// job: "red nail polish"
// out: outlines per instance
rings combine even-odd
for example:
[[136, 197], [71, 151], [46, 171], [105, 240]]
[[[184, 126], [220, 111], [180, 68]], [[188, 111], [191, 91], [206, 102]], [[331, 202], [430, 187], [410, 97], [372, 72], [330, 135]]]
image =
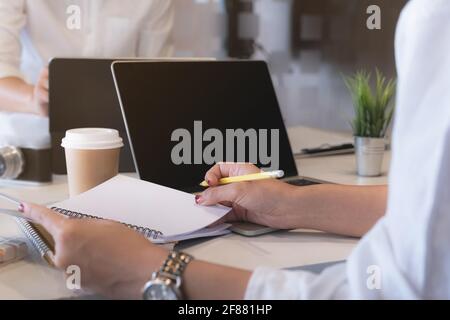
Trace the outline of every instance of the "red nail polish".
[[199, 198], [200, 200], [200, 195], [195, 195], [195, 202], [198, 203]]
[[23, 204], [20, 204], [18, 208], [18, 211], [23, 213], [24, 212], [24, 208], [25, 209]]

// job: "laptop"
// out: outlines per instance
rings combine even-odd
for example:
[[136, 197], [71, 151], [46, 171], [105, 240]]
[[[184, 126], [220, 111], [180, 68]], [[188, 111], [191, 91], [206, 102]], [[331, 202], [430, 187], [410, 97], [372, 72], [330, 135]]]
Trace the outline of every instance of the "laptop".
[[[211, 61], [179, 62], [156, 62], [116, 61], [111, 67], [136, 169], [140, 179], [188, 192], [194, 193], [203, 190], [199, 185], [208, 169], [213, 165], [214, 161], [251, 162], [263, 168], [282, 169], [285, 173], [284, 181], [297, 186], [307, 186], [324, 182], [299, 176], [294, 158], [267, 64], [262, 61]], [[275, 231], [274, 229], [249, 223], [235, 223], [230, 230], [245, 236], [255, 236]], [[244, 137], [244, 143], [237, 144], [237, 136]], [[258, 140], [256, 153], [254, 149], [255, 136]], [[227, 134], [231, 132], [234, 134], [230, 140]], [[232, 147], [226, 145], [235, 143]]]
[[[269, 154], [277, 165], [271, 169], [282, 169], [285, 173], [285, 181], [297, 185], [308, 185], [320, 183], [320, 181], [299, 176], [267, 64], [262, 61], [231, 61], [157, 62], [117, 61], [112, 64], [112, 71], [127, 131], [136, 168], [141, 179], [188, 192], [195, 192], [203, 190], [199, 185], [207, 170], [213, 165], [209, 151], [213, 142], [218, 146], [222, 143], [222, 148], [216, 148], [221, 157], [212, 158], [216, 161], [253, 162], [264, 169], [273, 164], [266, 161]], [[239, 145], [235, 140], [234, 151], [226, 146], [230, 131], [235, 133], [239, 131], [245, 134], [245, 157], [239, 157]], [[263, 157], [256, 157], [256, 161], [252, 161], [250, 137], [257, 135], [259, 149], [264, 149]], [[277, 130], [278, 140], [276, 149], [272, 144], [274, 135], [268, 133]], [[222, 133], [222, 141], [212, 141], [211, 136], [220, 137]], [[277, 155], [270, 154], [267, 150], [276, 151]]]
[[[117, 129], [123, 138], [127, 136], [110, 68], [114, 60], [104, 59], [67, 59], [57, 58], [50, 61], [49, 68], [49, 108], [50, 130], [52, 145], [52, 169], [54, 174], [66, 174], [66, 166], [64, 150], [60, 145], [66, 131], [73, 128], [94, 127], [100, 127]], [[136, 172], [128, 140], [124, 138], [124, 145], [120, 157], [120, 172]]]
[[[64, 150], [60, 145], [66, 131], [73, 128], [94, 127], [101, 127], [117, 129], [123, 138], [127, 137], [111, 71], [111, 63], [121, 59], [62, 58], [53, 58], [49, 64], [49, 107], [50, 129], [52, 144], [52, 171], [56, 174], [66, 174], [66, 167]], [[124, 146], [121, 151], [119, 172], [135, 172], [135, 168], [128, 139], [124, 139]], [[207, 58], [171, 58], [141, 59], [127, 59], [127, 60], [142, 61], [214, 60]]]

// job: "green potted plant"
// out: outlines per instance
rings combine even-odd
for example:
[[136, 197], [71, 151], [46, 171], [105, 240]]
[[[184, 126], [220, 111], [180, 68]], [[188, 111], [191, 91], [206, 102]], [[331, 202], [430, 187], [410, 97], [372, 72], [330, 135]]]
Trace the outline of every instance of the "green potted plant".
[[351, 123], [355, 140], [355, 150], [358, 176], [380, 176], [385, 147], [385, 136], [392, 119], [395, 107], [390, 103], [395, 93], [396, 81], [393, 79], [388, 80], [377, 68], [376, 72], [375, 88], [374, 92], [371, 87], [371, 74], [365, 71], [358, 71], [353, 76], [345, 78], [345, 82], [352, 96], [355, 115]]

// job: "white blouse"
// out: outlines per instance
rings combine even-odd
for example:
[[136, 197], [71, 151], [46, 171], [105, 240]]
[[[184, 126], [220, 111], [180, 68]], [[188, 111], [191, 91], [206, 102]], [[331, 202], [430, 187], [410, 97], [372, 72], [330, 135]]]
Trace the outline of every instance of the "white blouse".
[[349, 258], [347, 262], [330, 268], [318, 275], [305, 272], [290, 272], [261, 268], [256, 270], [250, 279], [245, 298], [250, 299], [387, 299], [450, 298], [450, 4], [449, 0], [411, 0], [403, 11], [398, 25], [396, 41], [396, 57], [398, 73], [397, 107], [393, 141], [393, 159], [391, 164], [387, 213], [360, 242]]
[[[36, 83], [40, 71], [52, 57], [89, 57], [93, 58], [144, 57], [165, 57], [171, 55], [171, 34], [173, 23], [173, 6], [171, 0], [135, 0], [128, 2], [121, 0], [74, 0], [70, 1], [54, 0], [0, 0], [0, 78], [9, 77], [19, 77], [30, 83]], [[11, 144], [26, 147], [44, 147], [49, 145], [48, 119], [32, 115], [0, 112], [0, 144]]]

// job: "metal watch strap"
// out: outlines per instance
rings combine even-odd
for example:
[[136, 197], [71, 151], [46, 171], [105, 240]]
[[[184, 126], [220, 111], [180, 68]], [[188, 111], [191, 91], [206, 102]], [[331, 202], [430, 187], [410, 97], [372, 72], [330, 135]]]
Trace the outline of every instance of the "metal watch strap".
[[181, 252], [171, 251], [158, 273], [164, 275], [169, 275], [173, 277], [180, 277], [184, 271], [186, 267], [193, 259], [191, 255]]
[[146, 283], [143, 289], [143, 296], [144, 300], [153, 300], [155, 299], [150, 297], [153, 295], [151, 291], [153, 286], [158, 287], [170, 287], [173, 291], [178, 300], [183, 299], [183, 294], [181, 290], [182, 282], [181, 274], [185, 271], [186, 267], [194, 258], [186, 253], [173, 251], [169, 253], [167, 258], [160, 269], [152, 274], [152, 279]]

